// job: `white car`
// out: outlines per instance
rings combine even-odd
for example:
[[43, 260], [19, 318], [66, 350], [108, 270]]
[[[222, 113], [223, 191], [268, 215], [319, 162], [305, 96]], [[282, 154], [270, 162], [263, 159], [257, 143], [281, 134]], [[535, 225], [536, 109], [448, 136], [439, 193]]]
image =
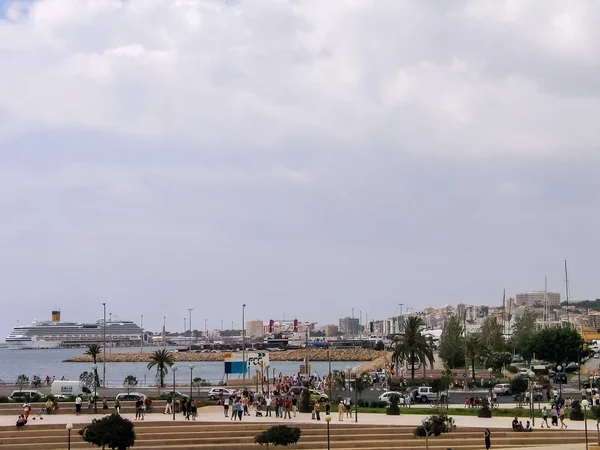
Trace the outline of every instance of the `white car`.
[[511, 395], [510, 386], [510, 384], [496, 384], [493, 389], [494, 392], [498, 395]]
[[404, 399], [404, 395], [399, 392], [395, 391], [387, 391], [389, 392], [385, 392], [379, 396], [378, 400], [381, 402], [386, 402], [384, 403], [390, 404], [390, 396], [393, 394], [397, 394], [400, 399]]
[[212, 388], [207, 394], [208, 398], [212, 400], [216, 400], [222, 396], [224, 397], [228, 397], [236, 393], [235, 392], [235, 391], [229, 389], [223, 388]]

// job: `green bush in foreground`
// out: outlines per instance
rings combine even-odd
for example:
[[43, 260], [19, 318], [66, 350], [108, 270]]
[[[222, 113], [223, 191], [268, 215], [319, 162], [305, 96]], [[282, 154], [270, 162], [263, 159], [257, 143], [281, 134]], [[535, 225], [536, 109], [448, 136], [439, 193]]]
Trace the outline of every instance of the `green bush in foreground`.
[[277, 446], [281, 445], [286, 446], [296, 444], [300, 438], [301, 434], [300, 428], [296, 427], [291, 427], [284, 425], [280, 425], [269, 428], [255, 437], [255, 443], [262, 445], [266, 444], [268, 449], [270, 444]]
[[438, 411], [437, 413], [423, 420], [422, 425], [418, 426], [414, 431], [414, 435], [417, 437], [425, 437], [431, 435], [438, 436], [442, 433], [450, 432], [455, 428], [454, 419], [443, 412]]

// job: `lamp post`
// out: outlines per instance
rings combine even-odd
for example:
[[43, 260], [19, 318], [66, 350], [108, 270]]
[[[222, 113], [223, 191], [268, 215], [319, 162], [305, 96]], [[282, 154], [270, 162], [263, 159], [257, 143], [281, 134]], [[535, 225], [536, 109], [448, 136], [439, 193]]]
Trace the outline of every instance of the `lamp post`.
[[583, 399], [581, 403], [584, 409], [584, 422], [585, 434], [586, 450], [588, 450], [588, 438], [587, 419], [586, 412], [589, 405], [589, 403], [587, 399]]
[[492, 378], [493, 368], [489, 367], [491, 368], [488, 368], [489, 376], [489, 388], [490, 408], [490, 412], [492, 415], [493, 407], [493, 402], [492, 383]]
[[244, 366], [243, 379], [243, 388], [245, 391], [246, 387], [246, 375], [247, 367], [246, 363], [245, 342], [245, 310], [246, 304], [242, 304], [242, 342], [243, 362]]
[[[559, 377], [559, 386], [560, 392], [559, 397], [562, 397], [562, 377]], [[560, 365], [558, 365], [557, 368], [557, 375], [562, 374], [562, 369], [564, 368]]]
[[530, 386], [530, 413], [532, 421], [532, 427], [535, 426], [534, 408], [533, 391], [533, 379], [535, 376], [535, 374], [531, 369], [528, 373], [529, 380]]
[[331, 416], [332, 415], [328, 414], [325, 416], [325, 420], [327, 425], [327, 449], [330, 450], [330, 426]]
[[104, 389], [106, 386], [106, 304], [107, 303], [103, 302], [103, 355], [103, 380], [102, 380]]
[[195, 366], [193, 364], [189, 364], [190, 372], [190, 400], [194, 399], [193, 398], [193, 374], [193, 370]]
[[95, 364], [93, 364], [91, 368], [92, 368], [94, 376], [94, 382], [93, 380], [94, 386], [94, 414], [97, 414], [97, 376], [96, 378], [97, 365]]
[[71, 431], [73, 427], [73, 424], [71, 423], [67, 423], [66, 428], [68, 432], [68, 450], [72, 449], [71, 448]]
[[172, 409], [173, 419], [175, 422], [175, 395], [176, 383], [176, 379], [175, 375], [178, 367], [175, 365], [172, 366], [173, 378], [173, 386], [172, 405]]

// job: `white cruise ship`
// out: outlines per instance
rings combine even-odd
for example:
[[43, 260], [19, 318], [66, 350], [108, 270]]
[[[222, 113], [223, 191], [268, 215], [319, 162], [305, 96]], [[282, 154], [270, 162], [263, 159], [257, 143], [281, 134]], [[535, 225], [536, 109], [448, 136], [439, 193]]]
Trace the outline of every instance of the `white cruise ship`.
[[5, 339], [9, 349], [39, 349], [84, 347], [90, 344], [97, 344], [102, 345], [105, 341], [107, 346], [130, 346], [139, 345], [142, 335], [142, 329], [132, 321], [115, 321], [107, 322], [105, 327], [102, 319], [94, 323], [60, 322], [60, 312], [53, 312], [53, 321], [35, 321], [30, 325], [17, 325]]

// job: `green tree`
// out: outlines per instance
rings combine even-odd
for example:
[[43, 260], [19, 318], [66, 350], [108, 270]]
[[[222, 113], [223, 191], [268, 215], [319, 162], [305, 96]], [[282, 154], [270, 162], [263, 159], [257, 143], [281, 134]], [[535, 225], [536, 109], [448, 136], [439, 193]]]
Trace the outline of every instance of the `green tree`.
[[515, 324], [513, 327], [513, 334], [511, 342], [511, 348], [518, 352], [521, 356], [527, 360], [531, 360], [533, 353], [533, 349], [532, 345], [534, 336], [536, 332], [536, 316], [528, 310], [526, 310], [522, 317], [516, 319]]
[[269, 444], [285, 446], [296, 444], [300, 438], [301, 434], [300, 428], [296, 427], [291, 427], [284, 425], [278, 425], [269, 428], [255, 437], [255, 442], [261, 445], [266, 444], [268, 450]]
[[128, 375], [124, 380], [123, 382], [123, 386], [127, 391], [127, 393], [130, 393], [132, 389], [133, 389], [138, 385], [138, 381], [136, 377], [132, 375]]
[[154, 351], [151, 356], [150, 361], [147, 366], [148, 369], [153, 369], [151, 368], [156, 367], [157, 372], [156, 377], [159, 382], [160, 388], [164, 387], [164, 378], [168, 372], [168, 368], [172, 366], [175, 362], [172, 354], [164, 349]]
[[506, 344], [503, 333], [502, 326], [497, 323], [496, 317], [487, 317], [484, 322], [481, 329], [481, 338], [484, 345], [492, 352], [501, 352], [506, 350]]
[[477, 362], [489, 355], [489, 351], [483, 342], [479, 333], [474, 333], [467, 336], [465, 345], [467, 358], [472, 370], [472, 377], [475, 381], [475, 366]]
[[532, 347], [537, 358], [548, 360], [563, 365], [573, 361], [580, 362], [579, 357], [583, 347], [584, 341], [577, 331], [572, 328], [545, 328], [534, 334], [532, 341]]
[[418, 357], [423, 364], [429, 363], [432, 368], [434, 360], [432, 340], [426, 338], [422, 333], [425, 328], [425, 324], [420, 317], [412, 316], [403, 318], [404, 332], [398, 337], [394, 339], [392, 360], [396, 366], [400, 365], [402, 361], [406, 360], [411, 367], [411, 381], [414, 381], [414, 376], [416, 357]]
[[134, 428], [132, 422], [116, 414], [112, 414], [99, 419], [94, 419], [91, 424], [83, 428], [79, 432], [84, 441], [91, 443], [102, 448], [107, 447], [114, 450], [125, 450], [129, 447], [134, 446], [135, 438]]
[[528, 380], [522, 377], [518, 376], [514, 376], [511, 380], [510, 385], [510, 390], [513, 395], [519, 397], [528, 390]]
[[362, 396], [362, 392], [372, 385], [372, 379], [368, 371], [363, 371], [357, 378], [352, 380], [351, 385], [357, 392], [358, 396]]
[[24, 374], [22, 374], [18, 376], [15, 384], [18, 386], [20, 391], [29, 384], [29, 378]]
[[491, 352], [487, 359], [486, 365], [492, 368], [496, 371], [498, 371], [504, 367], [510, 364], [512, 359], [512, 354], [509, 352]]
[[[89, 344], [85, 353], [85, 354], [91, 356], [93, 361], [93, 363], [96, 367], [97, 363], [97, 359], [100, 354], [101, 354], [102, 350], [100, 346], [96, 344]], [[99, 379], [97, 368], [95, 368], [94, 371], [94, 377], [96, 385], [96, 386], [100, 386]]]
[[85, 371], [80, 374], [79, 378], [80, 384], [86, 387], [86, 388], [90, 388], [93, 387], [95, 379], [95, 373]]
[[465, 364], [465, 355], [464, 338], [463, 333], [464, 329], [460, 319], [456, 316], [451, 316], [445, 323], [440, 339], [440, 343], [438, 348], [439, 356], [449, 368], [463, 367]]

